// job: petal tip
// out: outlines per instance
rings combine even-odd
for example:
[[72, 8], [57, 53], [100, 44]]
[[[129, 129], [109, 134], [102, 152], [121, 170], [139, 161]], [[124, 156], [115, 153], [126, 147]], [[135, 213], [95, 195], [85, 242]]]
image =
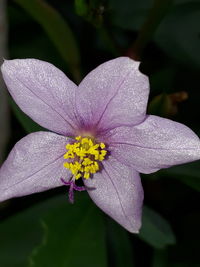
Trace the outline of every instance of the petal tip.
[[9, 70], [12, 65], [13, 60], [14, 61], [18, 61], [16, 60], [18, 59], [12, 60], [3, 59], [3, 64], [1, 66], [1, 70], [4, 75], [8, 70]]
[[139, 234], [141, 227], [141, 221], [139, 222], [136, 223], [136, 222], [131, 223], [130, 221], [131, 224], [125, 226], [123, 225], [124, 228], [128, 231], [133, 234]]
[[134, 64], [134, 66], [139, 68], [139, 66], [141, 62], [139, 61], [135, 61], [135, 60], [131, 58], [126, 56], [121, 56], [123, 57], [119, 57], [113, 60], [118, 61], [124, 61], [125, 64], [125, 62], [129, 63]]

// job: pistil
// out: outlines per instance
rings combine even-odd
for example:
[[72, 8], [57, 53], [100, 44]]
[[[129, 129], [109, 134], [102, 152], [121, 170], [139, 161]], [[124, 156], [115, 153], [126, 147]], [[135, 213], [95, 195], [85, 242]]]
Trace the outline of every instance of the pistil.
[[75, 183], [75, 179], [72, 178], [69, 182], [66, 182], [62, 177], [61, 180], [65, 186], [69, 186], [69, 192], [68, 197], [69, 195], [69, 201], [70, 203], [74, 203], [74, 190], [77, 191], [84, 191], [86, 190], [85, 186], [77, 186]]

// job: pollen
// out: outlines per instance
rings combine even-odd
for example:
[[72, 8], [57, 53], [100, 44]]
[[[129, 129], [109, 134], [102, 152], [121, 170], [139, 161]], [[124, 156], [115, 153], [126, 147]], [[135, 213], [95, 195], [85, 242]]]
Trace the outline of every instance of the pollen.
[[94, 174], [100, 170], [99, 162], [103, 161], [105, 158], [107, 154], [106, 145], [103, 143], [95, 143], [95, 142], [92, 138], [77, 136], [74, 143], [66, 145], [66, 149], [67, 151], [64, 155], [64, 159], [68, 160], [63, 164], [65, 168], [69, 169], [76, 180], [80, 178], [89, 179]]

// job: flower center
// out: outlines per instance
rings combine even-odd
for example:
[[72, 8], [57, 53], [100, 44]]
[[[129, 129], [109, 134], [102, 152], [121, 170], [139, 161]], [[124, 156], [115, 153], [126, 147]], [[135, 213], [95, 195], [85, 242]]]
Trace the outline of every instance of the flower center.
[[75, 138], [76, 142], [69, 144], [66, 145], [67, 152], [64, 155], [64, 159], [67, 159], [68, 161], [64, 163], [64, 167], [68, 169], [72, 172], [74, 179], [84, 178], [87, 179], [91, 177], [91, 175], [99, 171], [100, 170], [99, 163], [100, 162], [104, 160], [107, 153], [107, 150], [105, 150], [105, 146], [106, 147], [104, 143], [95, 143], [93, 139], [89, 137], [84, 137], [78, 136]]

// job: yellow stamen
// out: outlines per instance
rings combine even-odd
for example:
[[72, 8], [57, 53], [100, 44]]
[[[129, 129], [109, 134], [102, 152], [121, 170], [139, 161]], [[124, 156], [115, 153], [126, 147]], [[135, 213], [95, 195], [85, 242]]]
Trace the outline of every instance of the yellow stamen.
[[64, 155], [64, 159], [69, 159], [69, 162], [66, 162], [63, 164], [65, 168], [69, 169], [73, 175], [75, 179], [83, 178], [88, 179], [92, 176], [90, 175], [93, 174], [99, 171], [99, 165], [98, 161], [102, 161], [104, 160], [107, 153], [106, 147], [104, 143], [100, 143], [100, 144], [94, 142], [94, 140], [88, 137], [84, 137], [78, 136], [74, 139], [77, 140], [72, 144], [67, 144], [66, 147], [67, 151]]

